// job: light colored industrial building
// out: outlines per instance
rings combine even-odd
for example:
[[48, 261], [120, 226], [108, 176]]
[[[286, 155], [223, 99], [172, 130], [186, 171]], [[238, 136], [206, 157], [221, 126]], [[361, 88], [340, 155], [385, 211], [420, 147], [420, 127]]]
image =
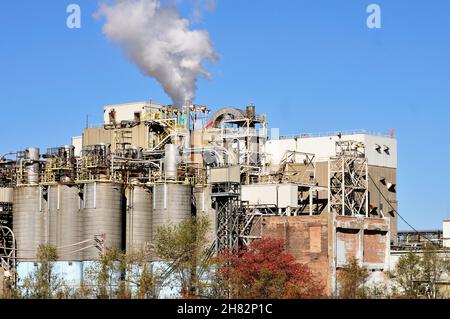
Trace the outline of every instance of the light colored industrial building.
[[85, 264], [95, 259], [107, 249], [114, 247], [128, 251], [143, 249], [151, 251], [153, 239], [159, 226], [178, 223], [192, 216], [207, 215], [214, 226], [209, 237], [216, 251], [247, 245], [253, 240], [268, 237], [284, 239], [287, 250], [301, 262], [307, 263], [321, 279], [330, 295], [336, 292], [336, 276], [343, 264], [354, 256], [371, 269], [375, 279], [389, 269], [390, 243], [396, 241], [397, 225], [397, 143], [395, 137], [359, 132], [329, 134], [322, 136], [303, 135], [294, 137], [268, 138], [267, 115], [257, 115], [255, 106], [251, 105], [244, 109], [224, 108], [212, 114], [206, 106], [192, 105], [176, 108], [148, 101], [104, 106], [104, 124], [85, 128], [80, 136], [72, 138], [71, 144], [42, 152], [35, 147], [13, 154], [14, 158], [0, 161], [0, 194], [8, 194], [8, 213], [11, 233], [15, 238], [10, 251], [16, 251], [16, 257], [2, 253], [3, 266], [14, 272], [29, 270], [36, 260], [35, 254], [39, 244], [49, 243], [57, 247], [61, 264], [72, 267], [68, 272], [76, 279]]
[[443, 223], [443, 246], [446, 248], [450, 248], [450, 220], [445, 220]]
[[[336, 132], [335, 134], [311, 135], [306, 134], [294, 137], [286, 137], [275, 140], [269, 140], [266, 145], [267, 159], [268, 166], [272, 172], [278, 170], [284, 156], [290, 152], [297, 152], [300, 161], [303, 153], [309, 154], [312, 159], [315, 180], [320, 188], [327, 189], [329, 180], [329, 169], [328, 165], [330, 158], [336, 157], [336, 142], [343, 141], [352, 141], [364, 143], [365, 149], [365, 156], [367, 159], [369, 183], [368, 203], [369, 205], [369, 217], [380, 216], [389, 217], [391, 226], [391, 238], [394, 243], [397, 239], [397, 216], [396, 211], [398, 210], [397, 195], [397, 140], [391, 135], [370, 134], [363, 131], [356, 131], [354, 132]], [[319, 191], [319, 198], [327, 199], [328, 195], [328, 190], [323, 191]], [[329, 206], [325, 205], [324, 212], [329, 211]]]

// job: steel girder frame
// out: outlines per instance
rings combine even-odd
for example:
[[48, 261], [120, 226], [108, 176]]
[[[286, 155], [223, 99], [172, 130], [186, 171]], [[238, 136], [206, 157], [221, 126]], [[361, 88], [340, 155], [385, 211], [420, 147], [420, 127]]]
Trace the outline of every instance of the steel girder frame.
[[15, 237], [12, 229], [6, 226], [0, 225], [0, 263], [1, 261], [0, 267], [6, 271], [10, 272], [15, 283], [16, 273], [16, 252]]
[[329, 202], [329, 211], [344, 216], [358, 216], [363, 215], [368, 217], [369, 213], [368, 188], [368, 163], [365, 157], [358, 156], [343, 152], [340, 156], [330, 159], [328, 168], [329, 176], [328, 180], [329, 184], [328, 198]]
[[243, 208], [243, 214], [244, 218], [243, 222], [243, 226], [241, 230], [240, 237], [242, 241], [245, 246], [249, 246], [253, 240], [263, 239], [263, 229], [265, 221], [265, 217], [276, 216], [282, 216], [278, 213], [278, 209], [276, 206], [266, 205], [249, 205], [244, 203]]
[[215, 208], [217, 216], [216, 229], [216, 251], [219, 252], [226, 250], [237, 250], [241, 245], [240, 235], [244, 218], [243, 214], [241, 198], [241, 185], [236, 183], [224, 183], [222, 184], [214, 184], [212, 190], [212, 197], [215, 204]]

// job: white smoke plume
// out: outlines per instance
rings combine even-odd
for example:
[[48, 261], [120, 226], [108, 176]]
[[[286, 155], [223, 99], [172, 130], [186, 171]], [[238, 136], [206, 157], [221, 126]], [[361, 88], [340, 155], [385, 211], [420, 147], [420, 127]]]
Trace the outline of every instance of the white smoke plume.
[[144, 74], [155, 78], [162, 86], [164, 90], [171, 98], [174, 105], [181, 106], [186, 101], [194, 101], [196, 94], [196, 83], [200, 76], [210, 80], [211, 76], [202, 63], [206, 61], [216, 61], [217, 57], [207, 31], [191, 30], [189, 21], [181, 17], [173, 5], [162, 5], [159, 0], [114, 0], [109, 3], [103, 3], [99, 10], [98, 15], [105, 18], [103, 29], [104, 34], [111, 40], [121, 46], [127, 55], [140, 69]]

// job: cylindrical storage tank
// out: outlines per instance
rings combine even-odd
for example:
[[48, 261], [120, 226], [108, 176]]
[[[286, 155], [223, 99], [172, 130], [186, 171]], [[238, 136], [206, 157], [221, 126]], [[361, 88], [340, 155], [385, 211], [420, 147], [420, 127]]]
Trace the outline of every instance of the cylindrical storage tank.
[[[122, 249], [123, 237], [122, 229], [123, 221], [123, 186], [119, 184], [100, 182], [84, 184], [82, 210], [83, 240], [93, 240], [87, 244], [95, 244], [94, 238], [105, 235], [105, 246], [108, 248], [115, 248]], [[83, 251], [83, 260], [87, 261], [98, 259], [100, 253], [99, 249], [93, 247]]]
[[77, 186], [57, 185], [53, 185], [48, 187], [47, 195], [49, 200], [47, 208], [48, 212], [49, 231], [48, 232], [48, 242], [58, 248], [58, 252], [59, 260], [64, 261], [79, 261], [83, 258], [79, 250], [88, 245], [79, 243], [82, 241], [80, 220], [81, 214], [79, 207], [79, 189]]
[[42, 197], [42, 189], [38, 186], [29, 186], [25, 187], [18, 187], [14, 189], [13, 216], [13, 230], [15, 235], [16, 241], [17, 254], [18, 262], [25, 261], [36, 261], [36, 255], [39, 245], [46, 243], [45, 237], [47, 225], [47, 216], [44, 208], [46, 204]]
[[198, 217], [202, 216], [206, 216], [210, 223], [207, 238], [212, 244], [216, 238], [217, 218], [216, 214], [216, 210], [212, 208], [211, 186], [199, 186], [195, 187], [194, 194], [195, 198], [196, 210], [196, 216]]
[[[251, 165], [258, 165], [260, 158], [261, 151], [260, 150], [260, 144], [259, 137], [253, 136], [249, 139], [249, 147], [250, 157], [249, 161]], [[256, 135], [256, 130], [252, 128], [251, 130], [255, 130], [254, 131]]]
[[165, 157], [164, 164], [165, 176], [166, 180], [176, 180], [177, 178], [177, 168], [178, 158], [179, 154], [177, 146], [173, 144], [167, 144], [165, 147]]
[[0, 187], [0, 203], [11, 203], [13, 202], [14, 194], [14, 189], [12, 188], [4, 188]]
[[38, 148], [27, 148], [26, 151], [26, 156], [27, 162], [28, 160], [26, 171], [27, 169], [27, 183], [30, 184], [34, 185], [39, 183], [40, 167], [39, 161], [40, 159], [40, 149]]
[[143, 249], [149, 244], [151, 243], [152, 237], [152, 226], [153, 200], [152, 189], [142, 185], [131, 185], [126, 189], [127, 205], [126, 232], [126, 248], [127, 252], [130, 252]]
[[46, 219], [47, 225], [45, 235], [46, 244], [47, 243], [55, 247], [58, 247], [56, 238], [57, 236], [57, 222], [59, 211], [60, 192], [58, 185], [51, 185], [46, 187], [46, 199], [44, 211], [45, 211], [47, 216], [47, 221]]
[[191, 216], [192, 194], [192, 189], [190, 185], [176, 184], [158, 184], [154, 186], [153, 201], [153, 238], [157, 235], [159, 227], [163, 226], [172, 225], [174, 226], [185, 220]]

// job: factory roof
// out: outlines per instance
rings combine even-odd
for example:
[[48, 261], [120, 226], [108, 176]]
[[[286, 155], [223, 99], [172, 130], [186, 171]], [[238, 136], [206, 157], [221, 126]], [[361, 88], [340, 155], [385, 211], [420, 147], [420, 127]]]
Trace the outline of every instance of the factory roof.
[[386, 133], [375, 132], [369, 131], [362, 129], [358, 130], [354, 130], [338, 131], [333, 132], [311, 133], [305, 133], [288, 136], [280, 136], [280, 139], [306, 138], [311, 138], [324, 137], [335, 136], [339, 134], [343, 136], [354, 135], [368, 135], [384, 137], [391, 138], [395, 138], [393, 135]]

